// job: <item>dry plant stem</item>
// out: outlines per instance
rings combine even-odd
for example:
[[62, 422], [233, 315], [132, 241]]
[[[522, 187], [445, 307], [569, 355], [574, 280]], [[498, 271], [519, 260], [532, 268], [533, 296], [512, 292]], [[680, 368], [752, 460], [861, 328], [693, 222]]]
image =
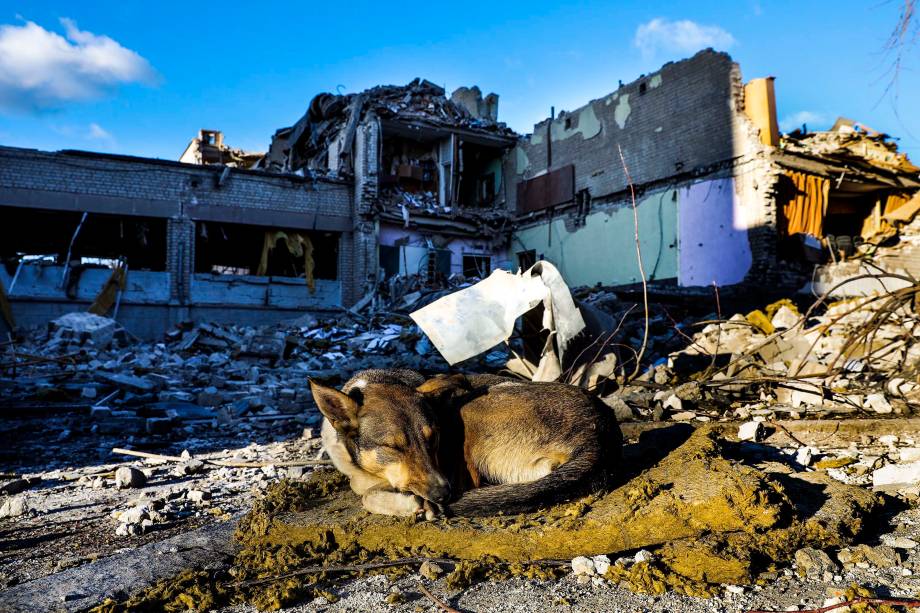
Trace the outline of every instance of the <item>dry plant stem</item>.
[[568, 382], [578, 362], [585, 353], [600, 340], [604, 339], [593, 359], [586, 364], [592, 364], [597, 361], [601, 353], [621, 328], [626, 318], [632, 311], [636, 305], [632, 305], [623, 315], [615, 328], [609, 335], [603, 336], [599, 336], [581, 351], [564, 374], [561, 380]]
[[723, 318], [721, 310], [720, 298], [717, 285], [714, 280], [712, 284], [715, 292], [715, 298], [717, 311], [718, 329], [718, 333], [716, 339], [715, 349], [713, 353], [710, 365], [704, 373], [703, 377], [708, 379], [716, 366], [721, 341], [722, 327], [722, 323]]
[[[834, 610], [858, 604], [872, 604], [896, 606], [901, 606], [911, 608], [920, 606], [920, 600], [908, 599], [894, 599], [863, 597], [858, 597], [851, 600], [814, 609], [799, 610], [799, 613], [827, 613]], [[750, 610], [746, 613], [782, 613], [784, 612], [769, 610]]]
[[[509, 350], [514, 356], [523, 366], [527, 370], [531, 377], [532, 380], [534, 373], [525, 360], [515, 352], [507, 340], [505, 343]], [[515, 375], [520, 377], [519, 373]]]
[[418, 587], [425, 596], [430, 600], [444, 613], [460, 613], [457, 609], [450, 607], [448, 604], [441, 600], [432, 593], [419, 581]]
[[[810, 318], [812, 313], [826, 301], [833, 292], [849, 283], [864, 279], [877, 278], [878, 275], [865, 274], [849, 278], [842, 281], [830, 288], [815, 302], [807, 309], [805, 314], [790, 328], [769, 335], [760, 343], [746, 353], [740, 355], [715, 371], [719, 372], [724, 371], [739, 362], [749, 358], [775, 340], [804, 327], [805, 322]], [[851, 312], [863, 307], [867, 304], [881, 299], [883, 297], [874, 297], [861, 303], [859, 307], [854, 308]], [[888, 274], [885, 276], [911, 281], [906, 276], [893, 274]], [[828, 326], [832, 325], [847, 314], [843, 314]], [[817, 343], [817, 339], [809, 350], [809, 354]], [[792, 374], [798, 375], [799, 370]]]
[[641, 369], [641, 360], [646, 350], [649, 332], [649, 317], [648, 290], [646, 277], [641, 253], [639, 231], [639, 224], [635, 192], [635, 188], [633, 183], [620, 145], [617, 145], [619, 155], [624, 171], [630, 191], [632, 209], [634, 220], [634, 236], [638, 266], [642, 282], [643, 292], [644, 320], [644, 329], [642, 345], [637, 355], [635, 369], [627, 381], [637, 377]]
[[[203, 459], [200, 461], [218, 466], [234, 468], [262, 468], [270, 465], [278, 467], [307, 466], [318, 466], [331, 465], [331, 461], [323, 460], [303, 460], [287, 462], [238, 462], [221, 460]], [[112, 448], [112, 454], [126, 455], [163, 461], [178, 462], [183, 462], [189, 459], [176, 456], [171, 456], [131, 450], [120, 448]]]

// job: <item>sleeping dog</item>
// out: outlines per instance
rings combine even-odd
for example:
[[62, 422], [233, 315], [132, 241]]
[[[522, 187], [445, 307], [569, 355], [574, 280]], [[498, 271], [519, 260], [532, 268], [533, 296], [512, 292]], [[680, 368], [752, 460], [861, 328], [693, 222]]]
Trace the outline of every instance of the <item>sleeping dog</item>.
[[323, 415], [322, 442], [335, 467], [349, 478], [352, 489], [361, 496], [364, 508], [373, 513], [431, 518], [441, 513], [468, 516], [526, 512], [604, 487], [620, 455], [622, 437], [611, 410], [578, 388], [564, 384], [525, 382], [493, 375], [450, 375], [427, 379], [411, 370], [365, 370], [354, 375], [340, 391], [311, 380], [310, 384], [316, 404]]

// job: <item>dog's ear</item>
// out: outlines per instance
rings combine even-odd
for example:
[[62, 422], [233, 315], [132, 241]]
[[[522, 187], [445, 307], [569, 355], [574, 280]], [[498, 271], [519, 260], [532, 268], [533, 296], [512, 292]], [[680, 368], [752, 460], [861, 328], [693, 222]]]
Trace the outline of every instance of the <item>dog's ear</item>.
[[426, 381], [417, 387], [416, 390], [427, 398], [437, 402], [441, 402], [450, 400], [471, 390], [472, 385], [463, 373], [456, 373], [449, 375], [440, 375]]
[[357, 429], [358, 423], [357, 415], [359, 407], [358, 401], [350, 396], [334, 388], [320, 384], [313, 379], [309, 379], [312, 395], [320, 411], [330, 422], [337, 432], [346, 433]]

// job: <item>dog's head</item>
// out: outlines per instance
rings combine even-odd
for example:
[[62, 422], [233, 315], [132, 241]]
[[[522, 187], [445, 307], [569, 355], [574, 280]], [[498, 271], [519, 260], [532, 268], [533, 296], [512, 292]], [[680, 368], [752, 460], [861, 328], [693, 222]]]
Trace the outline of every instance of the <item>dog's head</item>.
[[352, 384], [346, 393], [310, 380], [311, 389], [318, 408], [329, 421], [348, 450], [353, 462], [363, 470], [385, 480], [396, 490], [413, 493], [434, 503], [443, 504], [449, 501], [451, 495], [450, 484], [440, 471], [438, 462], [439, 426], [438, 412], [456, 391], [469, 386], [463, 374], [429, 380], [417, 387], [401, 382], [370, 382], [359, 380], [359, 384]]

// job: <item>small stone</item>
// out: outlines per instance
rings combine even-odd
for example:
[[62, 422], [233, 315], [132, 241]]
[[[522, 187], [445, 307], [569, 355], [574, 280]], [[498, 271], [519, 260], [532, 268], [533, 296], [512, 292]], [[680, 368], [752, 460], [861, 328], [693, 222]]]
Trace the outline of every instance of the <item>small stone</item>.
[[877, 490], [895, 490], [914, 485], [920, 482], [920, 462], [913, 462], [904, 464], [889, 464], [878, 469], [872, 473], [873, 488]]
[[427, 560], [423, 562], [419, 568], [419, 574], [423, 577], [429, 580], [434, 581], [438, 579], [444, 573], [444, 569], [436, 563], [430, 560]]
[[795, 458], [797, 463], [802, 466], [807, 467], [812, 463], [813, 457], [817, 451], [815, 448], [808, 446], [804, 446], [796, 450]]
[[195, 459], [191, 459], [176, 466], [174, 473], [178, 476], [192, 475], [204, 472], [205, 468], [204, 464], [202, 461]]
[[204, 491], [200, 490], [189, 490], [186, 494], [186, 498], [191, 501], [197, 503], [201, 503], [207, 501], [211, 499], [211, 492]]
[[643, 549], [634, 554], [634, 562], [639, 563], [641, 562], [650, 563], [655, 559], [655, 555], [647, 550]]
[[896, 549], [912, 549], [916, 548], [918, 544], [915, 540], [908, 537], [888, 535], [882, 535], [881, 540], [883, 544]]
[[899, 437], [896, 435], [889, 434], [887, 435], [883, 435], [878, 438], [879, 443], [889, 446], [893, 446], [899, 441]]
[[764, 433], [763, 425], [758, 421], [750, 421], [743, 424], [739, 427], [738, 434], [739, 440], [757, 442], [763, 439]]
[[738, 585], [734, 585], [728, 584], [730, 585], [725, 585], [725, 589], [730, 593], [739, 595], [745, 593], [746, 589], [744, 586]]
[[286, 469], [286, 473], [288, 478], [293, 479], [302, 479], [307, 471], [306, 467], [302, 466], [291, 466]]
[[142, 487], [146, 484], [147, 478], [143, 472], [133, 467], [122, 466], [117, 469], [115, 473], [115, 484], [117, 489], [135, 488]]
[[893, 547], [882, 545], [871, 547], [867, 545], [857, 545], [856, 547], [865, 558], [867, 562], [873, 566], [880, 568], [891, 568], [900, 565], [901, 560], [897, 552]]
[[571, 561], [571, 564], [573, 572], [577, 577], [582, 575], [589, 576], [595, 574], [595, 569], [593, 560], [584, 556], [578, 556]]
[[610, 567], [611, 562], [608, 556], [604, 555], [597, 555], [592, 558], [595, 570], [598, 575], [604, 575]]
[[139, 524], [144, 519], [149, 518], [149, 508], [146, 504], [141, 504], [124, 511], [118, 515], [118, 521], [124, 524]]
[[93, 399], [97, 397], [97, 391], [95, 387], [91, 386], [87, 386], [82, 388], [81, 393], [81, 398]]
[[671, 419], [675, 421], [692, 421], [696, 416], [695, 412], [689, 411], [683, 411], [671, 415]]
[[635, 414], [631, 406], [626, 403], [618, 394], [614, 393], [601, 399], [604, 404], [612, 409], [618, 422], [632, 421], [635, 417]]
[[799, 315], [787, 306], [783, 305], [775, 312], [771, 322], [775, 329], [780, 330], [785, 330], [793, 327], [799, 321]]
[[5, 500], [1, 506], [0, 504], [0, 518], [13, 517], [18, 517], [24, 515], [30, 511], [30, 505], [24, 496], [15, 496]]
[[683, 409], [683, 404], [681, 399], [675, 394], [672, 394], [666, 398], [663, 403], [663, 408], [671, 410], [675, 412], [681, 412]]
[[870, 408], [875, 412], [881, 414], [887, 414], [892, 413], [893, 409], [891, 405], [883, 393], [874, 393], [866, 396], [864, 403], [865, 408]]
[[814, 548], [802, 548], [795, 552], [794, 558], [800, 575], [810, 577], [823, 577], [824, 573], [836, 571], [838, 567], [825, 552]]

